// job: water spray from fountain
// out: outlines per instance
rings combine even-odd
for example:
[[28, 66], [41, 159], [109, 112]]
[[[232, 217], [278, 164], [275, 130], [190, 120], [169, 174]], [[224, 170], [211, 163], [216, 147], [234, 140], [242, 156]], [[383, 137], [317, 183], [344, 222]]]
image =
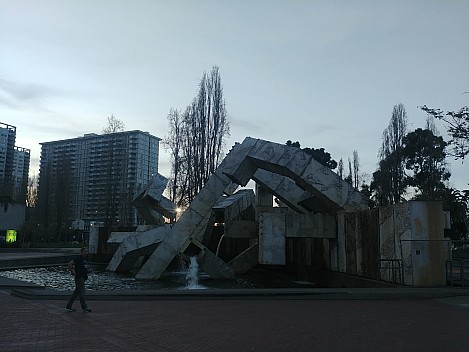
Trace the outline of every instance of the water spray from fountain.
[[196, 256], [192, 256], [188, 259], [190, 259], [189, 266], [188, 270], [186, 274], [186, 289], [203, 289], [206, 287], [199, 285], [198, 280], [199, 271], [199, 267]]
[[216, 251], [216, 256], [220, 255], [219, 254], [219, 253], [221, 246], [223, 240], [225, 236], [225, 234], [222, 234], [222, 235], [219, 240]]

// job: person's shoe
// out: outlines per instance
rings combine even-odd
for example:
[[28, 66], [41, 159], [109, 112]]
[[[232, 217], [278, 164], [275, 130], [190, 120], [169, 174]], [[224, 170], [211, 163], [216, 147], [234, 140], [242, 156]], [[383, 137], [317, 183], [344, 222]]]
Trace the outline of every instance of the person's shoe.
[[65, 310], [69, 312], [75, 312], [76, 310], [77, 309], [65, 307]]
[[93, 311], [89, 308], [82, 308], [82, 311], [85, 312], [90, 312]]

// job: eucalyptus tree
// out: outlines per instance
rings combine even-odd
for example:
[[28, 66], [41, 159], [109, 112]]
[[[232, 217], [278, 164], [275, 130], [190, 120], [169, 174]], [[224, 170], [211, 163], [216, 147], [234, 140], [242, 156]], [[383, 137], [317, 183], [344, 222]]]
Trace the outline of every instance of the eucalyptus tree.
[[302, 149], [303, 151], [312, 156], [315, 160], [319, 162], [323, 165], [326, 166], [332, 170], [334, 170], [338, 165], [338, 163], [332, 158], [330, 153], [326, 152], [324, 148], [317, 148], [319, 149], [309, 147], [301, 148], [301, 144], [297, 141], [293, 143], [290, 139], [286, 143], [287, 146], [290, 146]]
[[451, 216], [451, 228], [445, 230], [445, 237], [446, 235], [454, 240], [467, 240], [469, 237], [469, 190], [462, 191], [452, 188], [447, 188], [445, 191], [445, 195], [443, 201], [443, 209], [450, 212]]
[[442, 200], [445, 193], [446, 187], [444, 182], [450, 179], [451, 174], [446, 168], [446, 154], [445, 149], [447, 144], [441, 136], [435, 136], [431, 130], [418, 128], [404, 137], [402, 154], [405, 162], [406, 169], [412, 171], [413, 175], [407, 177], [406, 182], [408, 185], [414, 187], [418, 191], [417, 198], [433, 200]]
[[448, 111], [445, 113], [439, 109], [428, 108], [426, 105], [419, 107], [428, 114], [444, 122], [446, 126], [447, 132], [450, 137], [449, 144], [451, 147], [449, 154], [457, 159], [461, 159], [463, 163], [465, 158], [469, 153], [469, 109], [467, 105], [456, 111]]

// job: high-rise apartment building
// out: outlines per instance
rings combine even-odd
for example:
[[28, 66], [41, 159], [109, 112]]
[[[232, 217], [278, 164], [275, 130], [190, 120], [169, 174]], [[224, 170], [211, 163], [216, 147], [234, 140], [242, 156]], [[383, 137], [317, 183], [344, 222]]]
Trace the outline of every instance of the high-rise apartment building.
[[27, 192], [29, 172], [30, 156], [30, 150], [25, 148], [15, 146], [14, 158], [13, 165], [13, 199], [18, 202], [26, 203]]
[[4, 241], [4, 235], [5, 231], [13, 231], [16, 238], [16, 231], [20, 230], [25, 221], [26, 211], [26, 197], [29, 172], [30, 154], [30, 150], [15, 146], [16, 138], [16, 127], [11, 125], [0, 122], [0, 242]]
[[26, 200], [27, 185], [29, 173], [30, 155], [30, 150], [28, 149], [15, 146], [16, 136], [16, 127], [0, 122], [0, 203], [25, 204]]
[[69, 228], [74, 221], [79, 219], [88, 223], [93, 222], [100, 222], [107, 226], [135, 226], [139, 224], [138, 214], [132, 203], [134, 197], [158, 172], [159, 146], [160, 138], [153, 136], [146, 132], [136, 130], [101, 135], [93, 134], [86, 134], [82, 137], [64, 140], [41, 143], [41, 152], [38, 197], [38, 201], [45, 227], [55, 233], [62, 227]]
[[10, 202], [12, 198], [13, 194], [13, 168], [14, 156], [16, 133], [16, 127], [4, 123], [0, 123], [0, 203]]

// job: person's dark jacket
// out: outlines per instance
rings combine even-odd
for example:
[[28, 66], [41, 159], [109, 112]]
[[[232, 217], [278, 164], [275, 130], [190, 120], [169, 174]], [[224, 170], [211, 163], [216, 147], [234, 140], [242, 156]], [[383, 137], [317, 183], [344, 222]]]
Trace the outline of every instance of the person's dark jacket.
[[88, 277], [87, 261], [86, 257], [80, 256], [76, 257], [73, 261], [75, 265], [75, 277], [79, 278], [83, 278], [86, 280]]

